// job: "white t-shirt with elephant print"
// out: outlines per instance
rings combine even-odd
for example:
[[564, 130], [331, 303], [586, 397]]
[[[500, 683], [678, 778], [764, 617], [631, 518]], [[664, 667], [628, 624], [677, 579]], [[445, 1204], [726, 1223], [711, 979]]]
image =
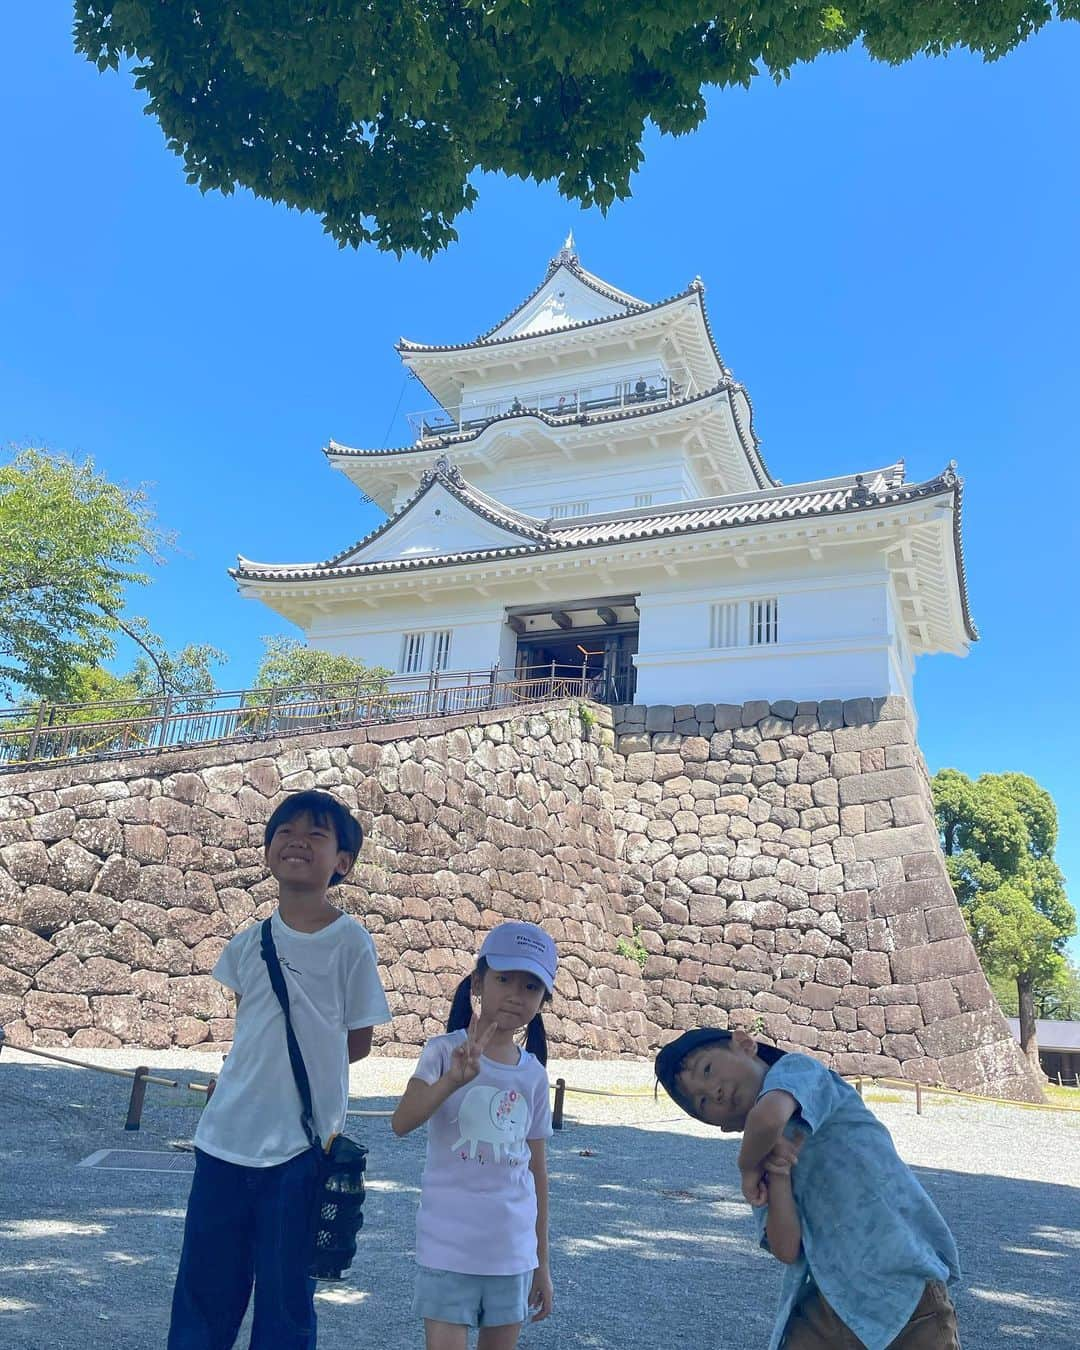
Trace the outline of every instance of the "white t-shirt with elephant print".
[[[548, 1079], [545, 1069], [532, 1054], [522, 1050], [517, 1065], [505, 1065], [482, 1056], [477, 1077], [453, 1093], [429, 1119], [426, 1163], [422, 1178], [416, 1235], [416, 1258], [422, 1266], [468, 1274], [495, 1275], [528, 1273], [537, 1267], [536, 1200], [528, 1141], [546, 1139], [552, 1134]], [[453, 1050], [468, 1038], [464, 1030], [433, 1037], [425, 1046], [412, 1076], [434, 1085], [450, 1067]]]

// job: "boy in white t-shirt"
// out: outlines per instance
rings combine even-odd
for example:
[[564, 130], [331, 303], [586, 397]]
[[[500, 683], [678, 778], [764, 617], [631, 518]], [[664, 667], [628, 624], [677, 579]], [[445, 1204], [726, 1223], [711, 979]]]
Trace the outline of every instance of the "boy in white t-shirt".
[[[182, 1253], [173, 1298], [168, 1350], [230, 1350], [255, 1287], [251, 1350], [312, 1350], [316, 1343], [315, 1281], [308, 1276], [307, 1223], [315, 1187], [315, 1158], [301, 1125], [301, 1104], [288, 1057], [284, 1017], [260, 951], [260, 926], [257, 922], [233, 937], [221, 954], [212, 974], [237, 995], [236, 1038], [195, 1134], [196, 1168], [187, 1210]], [[291, 1018], [310, 1081], [315, 1131], [324, 1142], [343, 1129], [348, 1099], [348, 1066], [370, 1053], [373, 1026], [391, 1020], [371, 938], [363, 924], [332, 906], [326, 892], [351, 872], [362, 844], [362, 829], [342, 803], [326, 792], [306, 791], [288, 796], [269, 817], [264, 838], [267, 864], [279, 887], [279, 904], [270, 924], [288, 992]]]

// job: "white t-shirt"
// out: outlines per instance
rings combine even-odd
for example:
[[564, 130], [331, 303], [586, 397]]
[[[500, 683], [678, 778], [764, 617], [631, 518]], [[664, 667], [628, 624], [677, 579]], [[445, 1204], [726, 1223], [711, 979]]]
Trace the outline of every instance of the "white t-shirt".
[[[287, 1161], [309, 1146], [300, 1123], [301, 1104], [288, 1057], [285, 1020], [261, 955], [261, 923], [256, 923], [230, 939], [212, 971], [215, 978], [240, 995], [233, 1046], [226, 1059], [214, 1093], [203, 1112], [194, 1139], [196, 1147], [223, 1160], [247, 1166], [268, 1167]], [[304, 933], [288, 927], [275, 910], [271, 928], [289, 997], [291, 1021], [309, 1075], [316, 1132], [324, 1143], [344, 1126], [348, 1097], [347, 1031], [390, 1021], [390, 1012], [379, 976], [372, 937], [359, 921], [344, 914], [316, 933]]]
[[[552, 1132], [547, 1071], [532, 1054], [522, 1051], [517, 1065], [506, 1065], [482, 1056], [478, 1077], [453, 1093], [429, 1119], [426, 1163], [422, 1178], [416, 1233], [416, 1258], [422, 1266], [468, 1274], [498, 1275], [527, 1273], [537, 1268], [537, 1208], [528, 1141], [549, 1138]], [[450, 1066], [453, 1049], [468, 1037], [464, 1030], [432, 1038], [425, 1046], [412, 1076], [432, 1085]]]

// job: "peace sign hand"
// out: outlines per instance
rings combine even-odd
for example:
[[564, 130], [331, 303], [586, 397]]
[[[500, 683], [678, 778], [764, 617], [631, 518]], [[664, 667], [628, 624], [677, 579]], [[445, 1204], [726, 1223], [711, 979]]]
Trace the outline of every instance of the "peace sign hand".
[[453, 1050], [449, 1072], [452, 1081], [458, 1086], [463, 1086], [477, 1077], [480, 1070], [480, 1059], [495, 1030], [495, 1023], [490, 1023], [480, 1028], [474, 1018], [468, 1030], [466, 1041], [460, 1044]]

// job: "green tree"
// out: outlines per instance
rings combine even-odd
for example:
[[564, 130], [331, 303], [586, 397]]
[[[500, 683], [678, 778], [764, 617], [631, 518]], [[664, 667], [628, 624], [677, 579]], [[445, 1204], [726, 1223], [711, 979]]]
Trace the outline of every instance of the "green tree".
[[747, 86], [762, 72], [781, 82], [795, 65], [861, 42], [873, 58], [892, 64], [961, 47], [991, 60], [1006, 54], [1054, 18], [1080, 18], [1080, 0], [1001, 0], [978, 4], [943, 0], [794, 4], [787, 0], [717, 5], [674, 0], [662, 5], [594, 0], [540, 4], [533, 0], [332, 0], [202, 0], [197, 4], [151, 0], [75, 0], [75, 48], [103, 70], [133, 58], [135, 81], [194, 185], [227, 193], [242, 185], [263, 198], [320, 214], [327, 231], [344, 246], [372, 241], [381, 249], [430, 255], [457, 237], [452, 221], [478, 197], [471, 179], [477, 169], [556, 183], [566, 198], [605, 209], [629, 195], [647, 123], [676, 136], [696, 128], [706, 117], [705, 86]]
[[246, 707], [261, 711], [246, 716], [246, 721], [254, 728], [298, 729], [303, 725], [329, 724], [366, 717], [377, 711], [382, 715], [388, 705], [387, 682], [391, 672], [383, 667], [370, 666], [356, 658], [307, 646], [297, 639], [278, 635], [263, 638], [265, 651], [256, 673], [255, 691], [247, 696]]
[[1058, 828], [1056, 807], [1049, 793], [1028, 776], [1016, 773], [986, 774], [974, 781], [954, 769], [943, 770], [936, 774], [932, 786], [938, 825], [950, 879], [985, 969], [991, 975], [1015, 980], [1022, 1049], [1037, 1069], [1038, 1052], [1035, 1028], [1037, 998], [1060, 980], [1065, 967], [1063, 952], [1068, 938], [1076, 931], [1076, 914], [1066, 897], [1064, 879], [1053, 857]]
[[23, 449], [0, 463], [0, 687], [9, 693], [16, 686], [47, 699], [70, 699], [87, 669], [97, 668], [114, 655], [118, 638], [125, 633], [149, 655], [153, 652], [152, 636], [144, 619], [123, 613], [127, 588], [148, 584], [147, 564], [158, 560], [164, 541], [143, 488], [119, 487], [97, 472], [91, 459], [80, 462], [39, 449]]
[[261, 689], [354, 684], [359, 682], [363, 688], [382, 689], [391, 672], [381, 667], [369, 667], [361, 659], [310, 647], [295, 638], [278, 635], [263, 637], [264, 653], [256, 673], [255, 687]]
[[[171, 654], [153, 642], [136, 659], [131, 669], [122, 675], [99, 666], [77, 665], [70, 674], [64, 706], [26, 708], [20, 717], [4, 722], [7, 733], [24, 733], [9, 740], [8, 749], [13, 760], [30, 752], [32, 742], [35, 759], [44, 759], [83, 754], [95, 754], [144, 746], [157, 735], [166, 709], [173, 715], [203, 713], [216, 689], [213, 666], [228, 659], [219, 650], [207, 645], [192, 645]], [[197, 723], [187, 722], [188, 739], [197, 739], [200, 733]]]
[[1037, 998], [1037, 1013], [1040, 1018], [1051, 1020], [1080, 1020], [1080, 966], [1066, 957], [1063, 967]]

